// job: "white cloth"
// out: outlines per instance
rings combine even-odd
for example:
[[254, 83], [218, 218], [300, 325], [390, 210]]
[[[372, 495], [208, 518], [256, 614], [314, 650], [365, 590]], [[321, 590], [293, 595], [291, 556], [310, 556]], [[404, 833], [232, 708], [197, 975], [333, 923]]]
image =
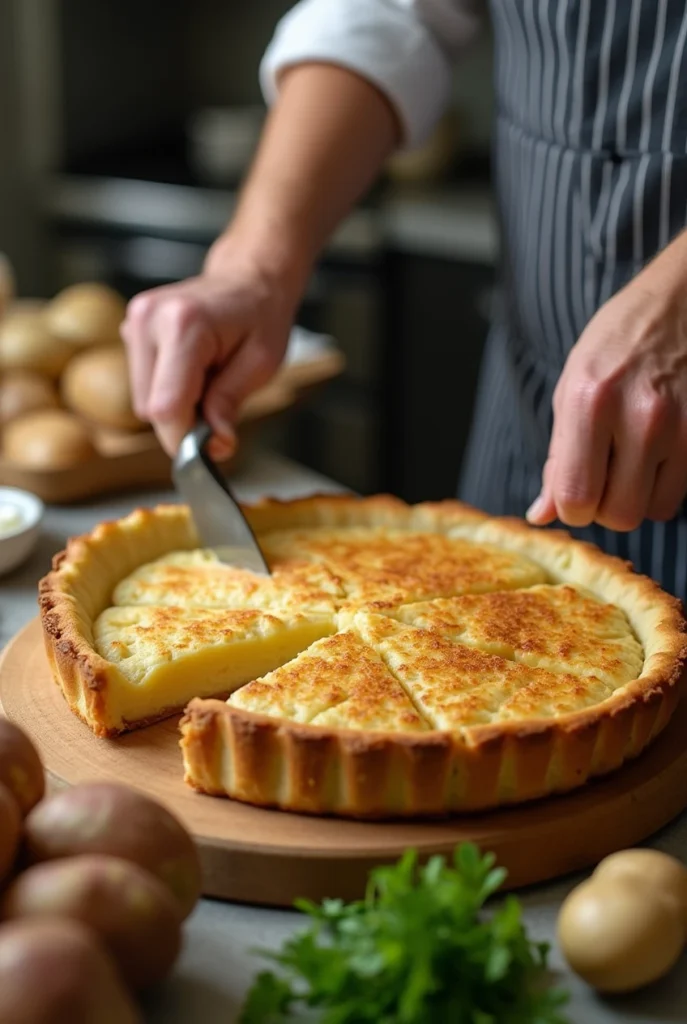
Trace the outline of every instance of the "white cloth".
[[332, 63], [358, 73], [384, 93], [397, 111], [401, 122], [404, 148], [412, 148], [421, 144], [428, 136], [446, 107], [451, 89], [453, 61], [474, 38], [481, 26], [482, 0], [301, 0], [280, 22], [261, 64], [260, 78], [267, 103], [272, 103], [277, 96], [277, 78], [280, 71], [296, 64], [309, 61]]

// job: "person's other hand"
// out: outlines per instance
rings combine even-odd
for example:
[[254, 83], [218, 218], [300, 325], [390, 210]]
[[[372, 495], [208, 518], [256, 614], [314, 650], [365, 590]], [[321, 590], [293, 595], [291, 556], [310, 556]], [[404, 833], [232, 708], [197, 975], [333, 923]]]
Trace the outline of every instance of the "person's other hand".
[[231, 243], [223, 242], [211, 252], [204, 271], [200, 276], [138, 294], [129, 304], [122, 332], [128, 352], [133, 403], [137, 416], [151, 423], [168, 454], [174, 455], [183, 436], [193, 424], [199, 404], [213, 432], [210, 452], [216, 460], [230, 456], [236, 445], [235, 429], [236, 415], [242, 401], [271, 377], [283, 359], [300, 292], [235, 250]]
[[572, 350], [556, 387], [553, 400], [554, 426], [540, 495], [526, 515], [534, 525], [545, 525], [557, 519], [568, 526], [582, 527], [594, 522], [619, 532], [637, 528], [643, 519], [666, 520], [674, 516], [687, 491], [687, 312], [685, 239], [681, 238], [597, 312]]

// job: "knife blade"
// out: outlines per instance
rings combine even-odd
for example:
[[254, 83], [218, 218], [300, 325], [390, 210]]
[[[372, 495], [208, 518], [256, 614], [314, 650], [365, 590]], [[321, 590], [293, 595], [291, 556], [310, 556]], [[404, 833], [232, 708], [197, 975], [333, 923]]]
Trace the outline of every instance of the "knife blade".
[[229, 486], [208, 454], [206, 449], [213, 432], [202, 417], [183, 439], [173, 462], [172, 475], [176, 489], [190, 509], [202, 546], [213, 549], [223, 563], [264, 575], [270, 575], [270, 570], [256, 538]]

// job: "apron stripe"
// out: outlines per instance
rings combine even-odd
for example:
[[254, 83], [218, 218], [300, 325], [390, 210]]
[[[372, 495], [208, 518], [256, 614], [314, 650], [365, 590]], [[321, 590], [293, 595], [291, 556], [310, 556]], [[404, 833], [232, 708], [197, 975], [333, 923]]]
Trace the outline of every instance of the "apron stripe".
[[642, 111], [642, 127], [639, 146], [641, 151], [646, 151], [649, 147], [651, 137], [652, 119], [652, 105], [654, 85], [662, 50], [665, 32], [667, 0], [658, 0], [658, 10], [657, 14], [653, 49], [646, 76], [643, 94]]
[[[564, 145], [566, 141], [566, 133], [565, 129], [570, 93], [570, 63], [568, 42], [566, 36], [566, 21], [568, 9], [566, 3], [559, 3], [556, 19], [556, 34], [559, 63], [558, 83], [556, 93], [556, 110], [554, 122], [554, 136], [560, 145]], [[551, 6], [546, 0], [542, 0], [544, 7]]]
[[585, 68], [588, 32], [589, 28], [591, 0], [581, 0], [575, 53], [572, 106], [569, 133], [571, 144], [580, 149], [582, 124]]
[[644, 211], [646, 180], [651, 158], [648, 154], [643, 154], [640, 159], [635, 181], [633, 204], [633, 246], [634, 262], [637, 267], [641, 266], [645, 263], [644, 248]]
[[552, 270], [554, 277], [554, 310], [557, 311], [559, 360], [562, 366], [566, 357], [565, 339], [575, 336], [578, 332], [575, 327], [570, 282], [576, 267], [582, 274], [581, 254], [579, 240], [579, 232], [571, 231], [571, 220], [574, 220], [574, 207], [575, 197], [571, 190], [574, 161], [573, 153], [563, 150], [561, 165], [560, 184], [556, 191], [557, 207], [555, 233], [558, 238], [573, 236], [572, 252], [569, 256], [569, 246], [552, 245]]
[[550, 18], [552, 6], [549, 0], [539, 0], [538, 20], [541, 27], [543, 71], [541, 81], [541, 94], [542, 106], [541, 119], [543, 134], [550, 139], [554, 137], [554, 84], [557, 68], [557, 55], [553, 35], [553, 28]]
[[618, 151], [622, 153], [627, 149], [628, 123], [628, 112], [633, 83], [635, 79], [639, 36], [640, 18], [642, 6], [642, 0], [632, 0], [632, 6], [628, 38], [627, 58], [624, 78], [618, 104], [616, 134]]
[[606, 115], [608, 108], [611, 49], [615, 24], [615, 8], [616, 0], [608, 0], [606, 7], [599, 63], [599, 88], [592, 133], [592, 148], [598, 150], [602, 148], [604, 140]]
[[668, 153], [670, 149], [671, 135], [674, 124], [679, 74], [681, 70], [687, 31], [687, 9], [683, 15], [678, 35], [671, 67], [666, 103], [663, 134], [661, 148], [664, 153]]

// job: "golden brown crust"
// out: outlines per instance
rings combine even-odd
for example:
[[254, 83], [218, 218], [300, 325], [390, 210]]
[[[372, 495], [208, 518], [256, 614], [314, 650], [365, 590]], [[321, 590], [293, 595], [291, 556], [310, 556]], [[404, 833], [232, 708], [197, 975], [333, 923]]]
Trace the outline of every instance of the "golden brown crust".
[[[249, 711], [215, 700], [192, 700], [182, 721], [182, 746], [188, 784], [204, 791], [302, 812], [375, 817], [433, 815], [494, 806], [569, 790], [639, 754], [667, 723], [682, 692], [687, 645], [682, 606], [651, 581], [634, 573], [630, 566], [560, 532], [535, 530], [517, 519], [494, 519], [454, 501], [409, 506], [389, 496], [360, 499], [347, 496], [317, 496], [292, 502], [264, 501], [246, 511], [257, 534], [308, 527], [342, 528], [368, 526], [442, 533], [524, 557], [542, 568], [550, 582], [569, 582], [622, 609], [644, 650], [644, 666], [638, 677], [618, 687], [603, 702], [553, 718], [500, 720], [458, 731], [380, 732], [302, 724]], [[187, 510], [176, 506], [138, 511], [118, 523], [104, 524], [87, 536], [71, 541], [40, 586], [40, 606], [47, 652], [55, 676], [71, 708], [99, 735], [111, 735], [129, 726], [117, 716], [114, 696], [120, 681], [117, 668], [93, 651], [92, 624], [110, 600], [115, 585], [138, 566], [171, 551], [198, 547]]]

